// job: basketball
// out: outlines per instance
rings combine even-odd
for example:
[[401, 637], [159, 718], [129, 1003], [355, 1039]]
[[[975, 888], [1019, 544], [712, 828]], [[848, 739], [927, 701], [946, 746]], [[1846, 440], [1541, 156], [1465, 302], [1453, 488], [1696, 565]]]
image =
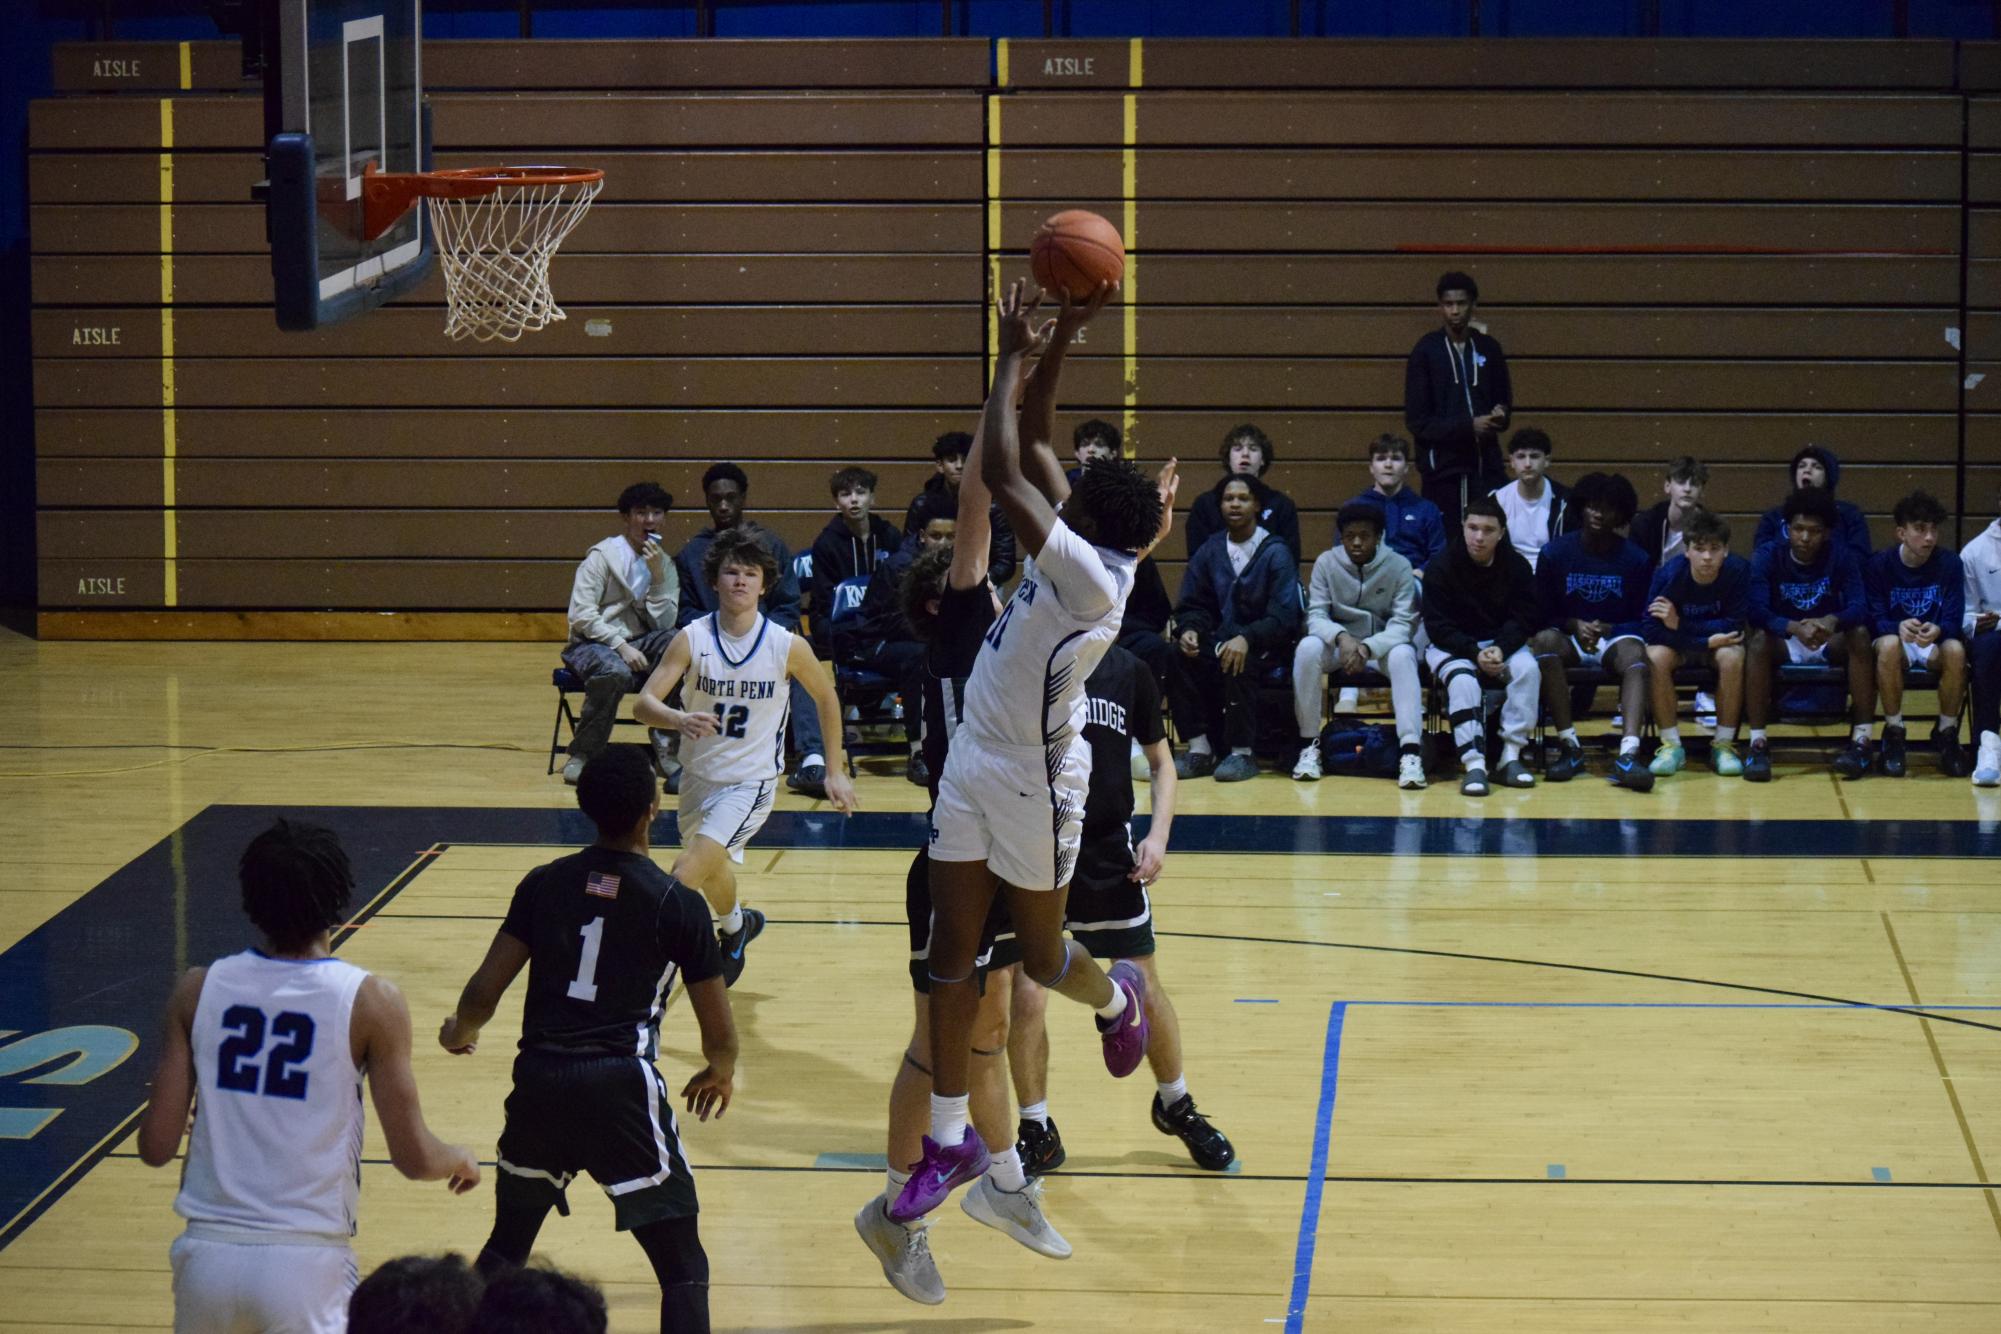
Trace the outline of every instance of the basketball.
[[1118, 230], [1102, 216], [1085, 210], [1069, 210], [1053, 215], [1042, 224], [1031, 243], [1031, 265], [1036, 282], [1053, 297], [1069, 296], [1073, 301], [1085, 301], [1102, 282], [1120, 282], [1125, 268], [1125, 249]]

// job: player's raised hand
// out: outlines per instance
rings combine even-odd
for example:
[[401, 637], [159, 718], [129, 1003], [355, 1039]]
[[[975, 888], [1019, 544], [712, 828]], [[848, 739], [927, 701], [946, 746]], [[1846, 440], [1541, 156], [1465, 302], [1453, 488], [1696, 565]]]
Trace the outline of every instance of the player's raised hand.
[[1059, 347], [1067, 346], [1078, 330], [1093, 319], [1104, 306], [1117, 287], [1113, 282], [1102, 283], [1082, 302], [1075, 301], [1066, 293], [1053, 328], [1053, 345]]
[[1037, 351], [1042, 337], [1033, 326], [1032, 317], [1040, 302], [1041, 292], [1022, 280], [1015, 280], [997, 301], [998, 355], [1002, 357], [1019, 357]]
[[853, 813], [859, 806], [858, 797], [852, 781], [843, 769], [837, 767], [829, 769], [825, 785], [828, 800], [836, 810], [845, 816]]
[[463, 1195], [481, 1183], [481, 1169], [477, 1158], [472, 1151], [461, 1146], [453, 1146], [453, 1153], [460, 1159], [454, 1166], [447, 1182], [448, 1189], [455, 1195]]
[[1162, 503], [1162, 513], [1159, 525], [1151, 543], [1140, 555], [1144, 557], [1168, 535], [1172, 527], [1173, 513], [1179, 485], [1178, 460], [1171, 457], [1162, 467], [1157, 475], [1156, 483]]
[[689, 1112], [705, 1122], [713, 1115], [719, 1120], [724, 1115], [732, 1097], [733, 1072], [718, 1072], [714, 1065], [708, 1065], [691, 1078], [682, 1091]]

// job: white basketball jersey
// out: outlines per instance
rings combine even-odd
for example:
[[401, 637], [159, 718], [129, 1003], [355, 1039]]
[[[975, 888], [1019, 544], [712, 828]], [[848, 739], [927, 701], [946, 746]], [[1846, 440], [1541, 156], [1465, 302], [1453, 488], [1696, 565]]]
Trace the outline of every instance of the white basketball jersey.
[[973, 735], [1004, 744], [1034, 748], [1064, 745], [1081, 732], [1087, 711], [1084, 684], [1118, 634], [1137, 563], [1134, 556], [1095, 547], [1057, 520], [1040, 553], [1027, 559], [1015, 594], [988, 631], [966, 688], [963, 725]]
[[723, 633], [718, 613], [711, 613], [686, 627], [691, 665], [681, 687], [685, 711], [713, 713], [720, 725], [713, 735], [682, 742], [682, 760], [692, 774], [711, 784], [763, 782], [783, 772], [783, 746], [790, 701], [788, 661], [794, 635], [759, 613], [751, 632], [738, 640]]
[[206, 973], [190, 1035], [197, 1090], [196, 1113], [175, 1211], [190, 1222], [260, 1233], [283, 1233], [344, 1243], [355, 1231], [364, 1116], [361, 1101], [362, 1077], [353, 1060], [350, 1033], [352, 1010], [366, 971], [338, 959], [291, 961], [270, 958], [252, 950], [216, 961]]

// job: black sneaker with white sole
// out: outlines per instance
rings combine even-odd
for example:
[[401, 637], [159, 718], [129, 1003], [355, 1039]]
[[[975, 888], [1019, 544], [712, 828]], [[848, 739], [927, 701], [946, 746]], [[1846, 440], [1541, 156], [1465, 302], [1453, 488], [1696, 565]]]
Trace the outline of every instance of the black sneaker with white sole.
[[1051, 1118], [1044, 1123], [1023, 1118], [1019, 1123], [1019, 1133], [1017, 1148], [1025, 1174], [1032, 1179], [1061, 1167], [1067, 1155], [1055, 1122]]
[[727, 987], [733, 987], [744, 971], [746, 947], [761, 934], [766, 924], [766, 916], [761, 910], [745, 907], [742, 911], [742, 926], [735, 932], [719, 931], [718, 940], [723, 956], [723, 976]]

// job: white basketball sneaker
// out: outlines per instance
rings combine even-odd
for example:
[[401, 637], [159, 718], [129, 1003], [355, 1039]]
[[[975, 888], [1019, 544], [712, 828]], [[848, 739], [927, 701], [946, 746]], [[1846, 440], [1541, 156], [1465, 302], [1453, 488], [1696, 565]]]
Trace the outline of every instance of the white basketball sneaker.
[[1980, 733], [1978, 756], [1971, 780], [1974, 785], [1984, 787], [2001, 787], [2001, 733], [1991, 732]]
[[1423, 789], [1428, 785], [1421, 755], [1406, 752], [1400, 756], [1399, 764], [1398, 785], [1400, 789], [1409, 790]]
[[1291, 773], [1293, 779], [1303, 781], [1312, 781], [1320, 779], [1323, 775], [1321, 750], [1317, 740], [1302, 746], [1298, 759]]
[[978, 1222], [1001, 1231], [1035, 1252], [1051, 1258], [1066, 1259], [1072, 1255], [1071, 1245], [1046, 1219], [1041, 1206], [1042, 1180], [1030, 1180], [1021, 1191], [1009, 1192], [997, 1187], [990, 1176], [984, 1176], [962, 1196], [962, 1210]]
[[911, 1300], [928, 1305], [938, 1305], [945, 1301], [947, 1293], [929, 1247], [928, 1236], [929, 1220], [907, 1228], [889, 1219], [885, 1211], [886, 1198], [878, 1196], [868, 1201], [855, 1216], [855, 1227], [864, 1242], [879, 1260], [885, 1277], [897, 1291]]

